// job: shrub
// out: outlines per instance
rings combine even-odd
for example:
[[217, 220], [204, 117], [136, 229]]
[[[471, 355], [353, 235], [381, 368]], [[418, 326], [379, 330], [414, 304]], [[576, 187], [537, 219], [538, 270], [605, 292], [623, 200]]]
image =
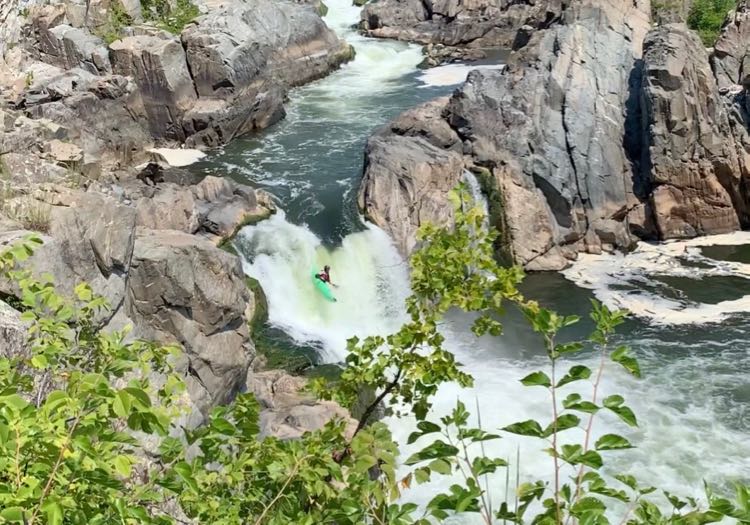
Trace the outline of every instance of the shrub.
[[[106, 333], [95, 323], [107, 303], [84, 284], [76, 286], [74, 300], [59, 296], [50, 280], [37, 280], [20, 268], [42, 241], [32, 236], [0, 253], [0, 276], [14, 281], [19, 291], [18, 306], [29, 329], [28, 351], [18, 357], [0, 353], [0, 524], [170, 524], [192, 522], [221, 525], [334, 524], [427, 525], [440, 522], [452, 513], [473, 513], [488, 525], [496, 522], [548, 524], [606, 524], [609, 499], [629, 502], [622, 524], [705, 524], [728, 517], [746, 524], [750, 519], [750, 490], [738, 486], [737, 503], [708, 492], [706, 508], [664, 492], [674, 510], [666, 514], [647, 496], [656, 489], [642, 486], [628, 472], [615, 476], [618, 486], [611, 486], [599, 473], [607, 453], [620, 453], [633, 445], [624, 437], [610, 433], [591, 444], [590, 424], [597, 413], [607, 410], [632, 427], [638, 420], [621, 395], [600, 398], [598, 387], [604, 362], [612, 361], [637, 377], [639, 366], [626, 348], [610, 348], [610, 336], [626, 315], [595, 304], [591, 315], [597, 328], [586, 342], [558, 343], [558, 334], [579, 319], [558, 315], [521, 296], [516, 287], [522, 276], [518, 269], [497, 267], [492, 254], [493, 235], [482, 229], [483, 215], [477, 207], [464, 213], [465, 193], [451, 195], [456, 207], [456, 226], [450, 231], [427, 226], [421, 233], [422, 246], [413, 259], [413, 295], [406, 301], [410, 320], [394, 334], [350, 341], [346, 368], [334, 387], [319, 381], [315, 388], [324, 395], [352, 404], [363, 387], [379, 393], [364, 411], [358, 429], [350, 436], [340, 420], [290, 442], [259, 436], [257, 403], [249, 394], [241, 394], [231, 406], [214, 408], [202, 427], [188, 430], [176, 424], [184, 409], [184, 383], [169, 366], [178, 349], [128, 339], [127, 332]], [[496, 316], [508, 302], [519, 306], [544, 343], [550, 365], [521, 379], [528, 388], [545, 388], [550, 394], [550, 421], [523, 420], [499, 431], [538, 439], [551, 456], [552, 487], [540, 481], [517, 485], [516, 494], [493, 508], [487, 475], [508, 467], [507, 459], [487, 457], [481, 445], [500, 436], [468, 425], [469, 413], [461, 403], [438, 423], [428, 419], [431, 399], [441, 384], [450, 380], [469, 385], [472, 381], [444, 346], [438, 327], [443, 315], [453, 307], [476, 313], [475, 334], [499, 336], [503, 330]], [[368, 420], [381, 401], [411, 413], [419, 422], [409, 441], [432, 440], [404, 462], [415, 469], [403, 479], [396, 479], [398, 447], [386, 425]], [[464, 478], [433, 498], [425, 509], [399, 501], [400, 488], [457, 473]], [[602, 364], [596, 371], [565, 360], [585, 348], [599, 349]], [[588, 395], [570, 394], [560, 401], [559, 387], [589, 380]], [[587, 429], [582, 443], [564, 442], [568, 430], [581, 424]]]
[[716, 40], [729, 11], [735, 8], [737, 4], [736, 0], [695, 0], [689, 12], [687, 23], [690, 28], [698, 32], [705, 46], [709, 47], [713, 46]]
[[161, 28], [174, 34], [180, 34], [186, 25], [196, 18], [200, 13], [196, 5], [189, 0], [176, 0], [173, 7], [167, 0], [141, 0], [142, 11], [145, 19], [154, 22]]

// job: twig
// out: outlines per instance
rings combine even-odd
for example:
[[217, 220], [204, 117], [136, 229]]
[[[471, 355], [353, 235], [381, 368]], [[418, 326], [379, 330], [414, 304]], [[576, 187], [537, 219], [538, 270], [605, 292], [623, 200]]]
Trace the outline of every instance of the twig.
[[288, 486], [297, 474], [302, 463], [311, 456], [307, 455], [298, 460], [295, 465], [292, 472], [287, 479], [284, 484], [276, 495], [271, 501], [264, 509], [262, 513], [254, 523], [254, 525], [260, 525], [263, 519], [268, 512], [273, 506], [281, 497]]
[[383, 391], [367, 408], [364, 412], [352, 437], [356, 436], [366, 425], [369, 418], [377, 407], [385, 398], [398, 384], [401, 378], [403, 372], [403, 368], [399, 368], [393, 380], [385, 387]]
[[54, 466], [50, 474], [39, 501], [29, 520], [29, 524], [32, 525], [40, 511], [44, 501], [48, 495], [52, 487], [54, 480], [54, 478], [62, 463], [65, 452], [80, 421], [82, 416], [82, 413], [73, 420], [71, 428], [67, 436], [65, 444], [61, 446], [59, 454]]
[[[596, 378], [593, 387], [592, 401], [595, 405], [598, 397], [598, 390], [605, 366], [606, 360], [606, 347], [602, 349], [600, 362]], [[588, 451], [595, 413], [591, 413], [588, 422], [585, 432], [583, 450], [584, 455]], [[581, 463], [576, 479], [576, 491], [574, 500], [574, 504], [580, 499], [582, 480], [584, 474], [585, 466]], [[566, 522], [566, 525], [569, 521], [569, 518]]]
[[[561, 524], [559, 494], [559, 479], [560, 469], [557, 444], [558, 418], [558, 414], [556, 398], [556, 380], [555, 371], [556, 359], [552, 356], [551, 373], [551, 384], [550, 388], [553, 408], [553, 428], [552, 439], [553, 457], [555, 472], [555, 491], [554, 496], [556, 519], [556, 524]], [[554, 340], [550, 337], [546, 337], [549, 350], [551, 356], [554, 351]]]

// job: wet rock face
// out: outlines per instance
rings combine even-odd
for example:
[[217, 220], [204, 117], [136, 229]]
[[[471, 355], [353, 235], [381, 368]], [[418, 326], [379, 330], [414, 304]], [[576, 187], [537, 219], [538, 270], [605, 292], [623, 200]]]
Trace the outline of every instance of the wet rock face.
[[559, 269], [579, 250], [599, 251], [604, 243], [626, 246], [630, 243], [627, 228], [616, 219], [637, 203], [632, 193], [632, 171], [623, 141], [634, 66], [640, 55], [639, 44], [649, 27], [647, 6], [601, 1], [574, 3], [564, 14], [564, 23], [537, 34], [503, 72], [476, 73], [451, 101], [448, 108], [449, 122], [470, 145], [473, 162], [492, 168], [502, 191], [514, 254], [517, 261], [531, 269]]
[[651, 189], [650, 203], [660, 238], [678, 238], [739, 230], [738, 208], [742, 208], [741, 170], [726, 110], [707, 60], [705, 51], [698, 37], [683, 25], [667, 25], [652, 31], [645, 40], [642, 88], [645, 127], [644, 132], [649, 145], [644, 163]]

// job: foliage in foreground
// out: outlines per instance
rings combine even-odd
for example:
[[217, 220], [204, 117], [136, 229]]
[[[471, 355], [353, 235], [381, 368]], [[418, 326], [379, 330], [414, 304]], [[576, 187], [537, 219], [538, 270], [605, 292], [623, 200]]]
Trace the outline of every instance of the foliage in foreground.
[[690, 28], [697, 31], [706, 47], [710, 47], [714, 45], [728, 13], [737, 6], [737, 0], [694, 0], [689, 12], [687, 22]]
[[[24, 318], [29, 324], [29, 353], [0, 357], [0, 523], [49, 524], [166, 524], [194, 522], [216, 524], [337, 524], [423, 525], [439, 523], [453, 513], [473, 513], [485, 523], [609, 524], [613, 500], [621, 502], [621, 523], [708, 523], [729, 516], [743, 523], [750, 523], [749, 493], [740, 486], [736, 503], [709, 493], [705, 507], [665, 494], [673, 509], [668, 512], [653, 499], [654, 488], [641, 486], [630, 473], [601, 472], [607, 454], [632, 447], [625, 437], [611, 433], [592, 442], [591, 425], [598, 412], [612, 412], [628, 427], [638, 423], [620, 395], [600, 396], [599, 383], [606, 365], [613, 362], [630, 374], [639, 375], [638, 364], [625, 348], [610, 348], [610, 337], [625, 315], [595, 304], [592, 315], [597, 327], [587, 342], [559, 343], [559, 333], [579, 319], [560, 316], [526, 299], [517, 291], [521, 271], [497, 267], [492, 257], [492, 236], [483, 230], [481, 210], [464, 210], [464, 194], [455, 194], [456, 226], [451, 231], [428, 227], [422, 231], [422, 247], [413, 258], [413, 294], [406, 302], [410, 320], [394, 335], [350, 341], [346, 370], [336, 385], [316, 384], [317, 392], [349, 405], [363, 388], [378, 391], [377, 399], [367, 408], [353, 436], [346, 435], [343, 422], [336, 421], [293, 442], [259, 437], [258, 407], [250, 395], [240, 395], [231, 406], [214, 409], [203, 427], [190, 430], [179, 426], [185, 405], [184, 384], [169, 368], [175, 349], [127, 340], [126, 333], [103, 333], [95, 322], [106, 303], [81, 284], [73, 301], [61, 297], [49, 281], [38, 281], [18, 268], [40, 241], [31, 238], [0, 255], [0, 272], [17, 283]], [[438, 328], [445, 313], [455, 308], [476, 313], [475, 334], [500, 337], [503, 328], [497, 320], [508, 302], [522, 309], [546, 349], [550, 366], [520, 379], [528, 387], [548, 391], [550, 404], [550, 421], [519, 421], [495, 432], [469, 425], [469, 414], [463, 403], [435, 422], [430, 402], [440, 384], [451, 380], [467, 386], [473, 382], [446, 347]], [[551, 482], [520, 483], [511, 494], [500, 494], [487, 477], [509, 468], [506, 459], [487, 456], [485, 445], [506, 433], [535, 438], [550, 455]], [[385, 424], [369, 422], [380, 401], [417, 419], [416, 430], [408, 440], [425, 444], [416, 454], [399, 460], [398, 448]], [[422, 509], [399, 498], [401, 489], [447, 475], [458, 481]], [[593, 370], [568, 358], [575, 353], [598, 351], [601, 363]], [[571, 428], [584, 428], [583, 442], [566, 440]], [[398, 460], [413, 469], [403, 478], [395, 475]], [[570, 390], [578, 384], [587, 386], [587, 396]]]

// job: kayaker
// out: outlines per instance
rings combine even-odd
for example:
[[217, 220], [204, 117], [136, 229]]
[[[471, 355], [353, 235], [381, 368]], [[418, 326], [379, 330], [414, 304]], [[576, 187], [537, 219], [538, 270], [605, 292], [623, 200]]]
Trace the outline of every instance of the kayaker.
[[330, 277], [330, 267], [329, 265], [325, 265], [323, 270], [317, 274], [316, 275], [317, 278], [323, 282], [330, 284], [332, 286], [337, 287], [337, 285], [331, 282]]

